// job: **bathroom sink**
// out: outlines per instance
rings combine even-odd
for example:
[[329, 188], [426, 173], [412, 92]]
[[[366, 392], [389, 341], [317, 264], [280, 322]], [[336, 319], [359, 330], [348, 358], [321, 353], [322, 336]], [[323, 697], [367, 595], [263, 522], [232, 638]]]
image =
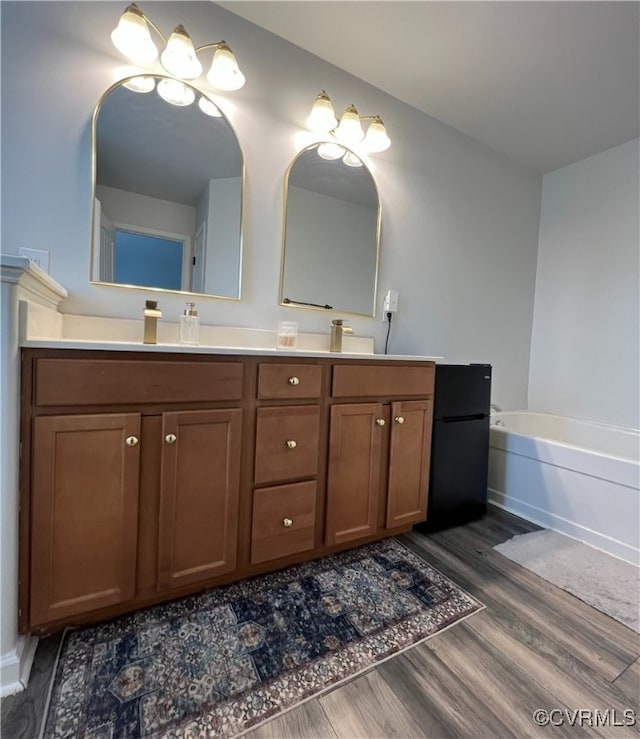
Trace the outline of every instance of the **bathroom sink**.
[[276, 350], [276, 330], [201, 325], [198, 346], [184, 346], [179, 344], [179, 324], [163, 320], [158, 323], [157, 344], [143, 344], [143, 321], [139, 320], [62, 314], [34, 303], [21, 300], [20, 308], [21, 342], [23, 346], [57, 346], [61, 348], [81, 348], [114, 350], [201, 353], [254, 354], [289, 356], [343, 356], [351, 358], [410, 359], [439, 361], [442, 357], [417, 357], [374, 354], [374, 338], [349, 335], [343, 337], [343, 352], [332, 354], [329, 350], [330, 334], [298, 332], [295, 348], [290, 350]]

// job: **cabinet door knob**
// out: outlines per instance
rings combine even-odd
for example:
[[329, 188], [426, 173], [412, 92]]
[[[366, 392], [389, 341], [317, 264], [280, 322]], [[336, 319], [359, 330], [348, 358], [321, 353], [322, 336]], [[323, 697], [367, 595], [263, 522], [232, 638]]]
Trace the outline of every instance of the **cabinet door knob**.
[[298, 443], [294, 440], [288, 440], [287, 439], [286, 444], [289, 449], [293, 449], [296, 448], [297, 444]]
[[286, 528], [290, 528], [293, 524], [293, 520], [291, 518], [285, 517], [282, 522], [284, 527]]
[[381, 427], [385, 425], [385, 420], [381, 418], [377, 418], [376, 420], [376, 424]]
[[399, 424], [403, 424], [405, 419], [404, 418], [403, 416], [396, 416], [394, 419], [395, 422]]
[[297, 376], [293, 376], [288, 379], [289, 384], [296, 386], [301, 382]]
[[172, 433], [170, 433], [165, 436], [165, 439], [166, 443], [171, 444], [175, 443], [177, 439], [176, 435]]
[[132, 435], [126, 438], [125, 442], [127, 446], [132, 447], [138, 445], [139, 441], [137, 437]]

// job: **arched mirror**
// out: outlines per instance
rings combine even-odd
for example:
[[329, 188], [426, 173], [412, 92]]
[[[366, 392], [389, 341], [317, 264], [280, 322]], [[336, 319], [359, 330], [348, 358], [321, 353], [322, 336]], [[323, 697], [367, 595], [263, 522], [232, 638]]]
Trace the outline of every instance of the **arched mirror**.
[[376, 186], [370, 171], [355, 154], [332, 142], [308, 146], [296, 158], [290, 167], [286, 181], [284, 241], [280, 291], [280, 304], [307, 306], [369, 316], [375, 315], [376, 290], [380, 229], [380, 206]]
[[233, 299], [240, 298], [242, 250], [242, 227], [243, 157], [235, 134], [227, 119], [212, 101], [190, 85], [163, 76], [147, 76], [126, 79], [111, 87], [102, 98], [95, 112], [93, 124], [93, 200], [91, 282], [204, 294]]

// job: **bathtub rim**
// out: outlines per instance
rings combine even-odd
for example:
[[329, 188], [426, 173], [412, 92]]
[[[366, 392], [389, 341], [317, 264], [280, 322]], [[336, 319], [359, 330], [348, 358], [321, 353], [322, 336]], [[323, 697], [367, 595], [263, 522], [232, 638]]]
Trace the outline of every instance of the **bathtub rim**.
[[[525, 439], [529, 439], [539, 442], [555, 445], [567, 450], [574, 450], [586, 454], [594, 455], [601, 458], [614, 460], [618, 462], [634, 465], [640, 465], [640, 430], [629, 427], [608, 424], [567, 416], [562, 416], [534, 411], [520, 410], [492, 412], [490, 416], [490, 431], [506, 436], [511, 435]], [[527, 434], [495, 423], [494, 419], [498, 420], [502, 418], [517, 415], [542, 416], [548, 419], [562, 419], [625, 434], [637, 439], [639, 447], [639, 453], [637, 458], [616, 455], [591, 447], [578, 445], [541, 435]], [[505, 448], [493, 444], [490, 436], [490, 445], [496, 448]]]

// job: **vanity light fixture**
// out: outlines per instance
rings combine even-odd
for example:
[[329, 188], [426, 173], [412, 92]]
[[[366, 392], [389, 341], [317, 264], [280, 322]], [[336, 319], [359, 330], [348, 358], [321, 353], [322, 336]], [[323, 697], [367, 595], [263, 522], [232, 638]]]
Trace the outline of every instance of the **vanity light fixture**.
[[[324, 89], [317, 96], [307, 120], [308, 127], [315, 132], [329, 134], [338, 141], [347, 146], [361, 143], [363, 149], [369, 153], [384, 152], [391, 144], [384, 125], [379, 115], [360, 115], [354, 105], [349, 105], [345, 110], [339, 121], [336, 117], [331, 100]], [[362, 127], [363, 121], [371, 121], [365, 134]], [[319, 155], [323, 156], [319, 149]], [[332, 158], [338, 158], [339, 154]]]
[[225, 41], [209, 43], [196, 48], [184, 26], [179, 25], [167, 40], [153, 22], [140, 9], [134, 2], [126, 8], [120, 18], [117, 26], [111, 34], [111, 38], [116, 48], [126, 57], [137, 64], [150, 64], [158, 58], [158, 50], [151, 36], [150, 27], [157, 33], [165, 46], [160, 58], [160, 62], [166, 71], [174, 77], [185, 80], [192, 80], [200, 76], [203, 69], [197, 54], [205, 50], [214, 49], [211, 65], [206, 77], [212, 87], [225, 91], [233, 91], [241, 88], [245, 83], [245, 79], [229, 46]]

